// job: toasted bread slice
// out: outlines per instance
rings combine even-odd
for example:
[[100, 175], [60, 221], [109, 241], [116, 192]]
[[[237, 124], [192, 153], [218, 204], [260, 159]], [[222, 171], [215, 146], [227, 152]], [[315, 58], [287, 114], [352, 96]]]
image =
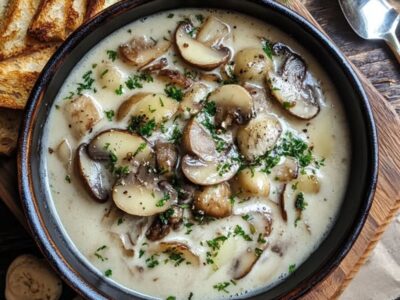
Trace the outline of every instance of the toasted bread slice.
[[37, 42], [30, 40], [27, 34], [27, 30], [40, 3], [40, 0], [10, 0], [5, 10], [0, 27], [0, 60], [19, 55], [28, 49], [35, 49], [37, 46]]
[[38, 40], [44, 42], [53, 42], [62, 41], [66, 38], [67, 34], [66, 28], [67, 26], [67, 15], [72, 4], [71, 0], [43, 0], [28, 30], [28, 34]]
[[86, 11], [87, 1], [88, 0], [71, 0], [72, 2], [67, 15], [67, 28], [69, 31], [73, 31], [77, 28], [83, 23]]
[[29, 96], [31, 90], [39, 74], [46, 63], [55, 50], [57, 46], [52, 46], [42, 50], [26, 54], [0, 62], [0, 107], [4, 107], [16, 109], [23, 109]]
[[120, 0], [88, 0], [87, 11], [86, 10], [85, 20], [88, 20], [92, 18], [100, 12], [106, 8], [118, 2]]
[[10, 155], [13, 152], [17, 145], [18, 135], [19, 129], [22, 113], [22, 111], [1, 108], [0, 111], [0, 154]]

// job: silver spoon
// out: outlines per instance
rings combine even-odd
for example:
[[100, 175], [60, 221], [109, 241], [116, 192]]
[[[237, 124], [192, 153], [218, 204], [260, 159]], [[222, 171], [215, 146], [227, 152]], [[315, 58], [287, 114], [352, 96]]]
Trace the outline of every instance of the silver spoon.
[[400, 62], [400, 42], [396, 35], [396, 29], [400, 21], [400, 16], [394, 8], [385, 0], [339, 0], [340, 5], [345, 16], [352, 29], [361, 37], [365, 39], [384, 39], [394, 53], [398, 61]]

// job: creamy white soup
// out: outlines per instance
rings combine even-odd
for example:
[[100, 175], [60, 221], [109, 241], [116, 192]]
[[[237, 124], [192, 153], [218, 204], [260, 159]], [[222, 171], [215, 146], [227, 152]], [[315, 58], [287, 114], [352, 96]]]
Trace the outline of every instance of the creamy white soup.
[[292, 39], [278, 29], [253, 18], [234, 12], [215, 10], [186, 9], [160, 13], [127, 25], [106, 38], [87, 53], [69, 75], [55, 100], [48, 120], [44, 139], [48, 181], [54, 206], [67, 234], [77, 248], [98, 271], [99, 275], [142, 294], [162, 299], [216, 299], [249, 295], [259, 289], [272, 286], [294, 273], [318, 246], [332, 227], [344, 197], [349, 170], [350, 144], [346, 119], [334, 86], [315, 59]]

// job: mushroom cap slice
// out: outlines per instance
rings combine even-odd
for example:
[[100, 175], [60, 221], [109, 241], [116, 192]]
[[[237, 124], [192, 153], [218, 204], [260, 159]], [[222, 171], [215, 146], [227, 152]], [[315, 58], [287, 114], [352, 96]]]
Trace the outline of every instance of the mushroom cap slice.
[[60, 279], [51, 269], [44, 260], [40, 260], [34, 256], [28, 255], [21, 255], [14, 260], [9, 267], [7, 272], [6, 281], [5, 296], [7, 300], [23, 300], [42, 299], [57, 300], [61, 297], [62, 289], [62, 283]]
[[148, 161], [152, 153], [152, 149], [143, 138], [138, 135], [125, 130], [117, 129], [109, 129], [98, 134], [93, 138], [88, 147], [88, 155], [94, 160], [102, 161], [109, 160], [111, 152], [117, 159], [117, 164], [122, 165], [127, 165], [133, 160], [140, 162]]
[[171, 43], [162, 39], [156, 42], [145, 37], [136, 37], [129, 42], [120, 46], [119, 51], [123, 60], [128, 63], [132, 65], [140, 68], [146, 65], [159, 57], [167, 51], [170, 47]]
[[229, 60], [230, 54], [230, 50], [227, 48], [222, 48], [218, 49], [212, 48], [198, 41], [193, 39], [188, 33], [192, 28], [191, 24], [187, 23], [183, 23], [178, 26], [175, 35], [175, 40], [178, 51], [186, 63], [204, 70], [212, 70], [216, 68], [224, 63]]
[[274, 147], [282, 133], [282, 126], [278, 118], [272, 115], [268, 114], [263, 114], [252, 120], [245, 126], [239, 129], [237, 135], [238, 145], [241, 152], [248, 160], [252, 160], [259, 156], [263, 155]]
[[205, 45], [209, 47], [212, 47], [220, 44], [226, 36], [228, 36], [230, 32], [230, 28], [229, 25], [223, 22], [219, 19], [213, 16], [209, 16], [204, 23], [200, 29], [196, 37], [196, 40]]
[[68, 102], [64, 107], [67, 119], [76, 138], [79, 138], [83, 136], [97, 124], [103, 117], [100, 106], [95, 100], [88, 96], [82, 95]]
[[190, 154], [196, 156], [205, 161], [211, 161], [215, 160], [218, 155], [217, 153], [216, 146], [214, 140], [210, 134], [209, 131], [202, 127], [196, 119], [197, 118], [192, 118], [187, 124], [183, 132], [183, 138], [182, 140], [184, 149]]
[[117, 207], [130, 215], [141, 216], [150, 216], [158, 214], [168, 210], [177, 199], [177, 192], [171, 188], [162, 188], [158, 185], [152, 182], [140, 182], [135, 175], [131, 175], [115, 184], [112, 190], [112, 198]]
[[169, 177], [173, 176], [173, 172], [177, 164], [178, 160], [178, 152], [174, 144], [158, 142], [155, 147], [155, 150], [157, 165], [159, 172]]
[[234, 74], [242, 81], [251, 81], [262, 82], [267, 72], [272, 66], [272, 62], [261, 48], [247, 48], [238, 52], [235, 57], [235, 61]]
[[82, 181], [86, 190], [91, 196], [95, 200], [102, 203], [107, 201], [111, 190], [112, 185], [108, 176], [108, 172], [102, 164], [98, 162], [92, 160], [89, 156], [87, 152], [88, 144], [82, 144], [77, 148], [76, 159], [75, 157], [78, 175]]
[[168, 97], [163, 94], [147, 94], [141, 93], [133, 96], [127, 100], [122, 104], [118, 110], [117, 115], [117, 120], [121, 120], [129, 115], [134, 116], [145, 116], [149, 120], [154, 119], [157, 125], [169, 119], [178, 111], [179, 103], [173, 99]]
[[280, 182], [284, 182], [286, 183], [291, 181], [292, 180], [297, 178], [299, 173], [299, 167], [298, 163], [295, 159], [288, 157], [287, 157], [283, 163], [276, 166], [273, 171], [274, 178], [280, 181]]
[[246, 89], [239, 85], [233, 84], [229, 84], [221, 87], [213, 91], [210, 95], [208, 99], [216, 103], [216, 114], [215, 119], [216, 123], [220, 125], [225, 128], [231, 125], [234, 120], [238, 124], [244, 124], [252, 118], [253, 114], [253, 102], [252, 98], [250, 94]]
[[228, 183], [225, 182], [223, 183], [211, 186], [207, 186], [197, 193], [194, 200], [194, 205], [196, 209], [205, 213], [206, 215], [217, 218], [222, 218], [231, 215], [232, 209], [232, 205], [230, 200], [231, 192], [230, 187]]
[[182, 255], [188, 263], [189, 261], [192, 266], [196, 266], [196, 267], [200, 265], [200, 260], [199, 256], [194, 253], [190, 248], [190, 247], [182, 243], [178, 242], [160, 242], [160, 243], [156, 245], [156, 246], [149, 249], [150, 252], [161, 253], [173, 253], [182, 254]]
[[212, 185], [224, 182], [230, 180], [236, 174], [239, 169], [240, 165], [236, 160], [232, 160], [226, 157], [221, 157], [220, 161], [215, 161], [207, 162], [195, 157], [189, 155], [185, 155], [182, 160], [182, 170], [185, 176], [192, 182], [196, 184], [203, 185]]
[[282, 44], [275, 44], [273, 47], [275, 63], [275, 68], [268, 70], [266, 78], [271, 93], [278, 102], [291, 114], [301, 119], [309, 120], [315, 117], [320, 112], [320, 102], [323, 97], [319, 85], [307, 70], [306, 64], [300, 55], [296, 54], [288, 47]]

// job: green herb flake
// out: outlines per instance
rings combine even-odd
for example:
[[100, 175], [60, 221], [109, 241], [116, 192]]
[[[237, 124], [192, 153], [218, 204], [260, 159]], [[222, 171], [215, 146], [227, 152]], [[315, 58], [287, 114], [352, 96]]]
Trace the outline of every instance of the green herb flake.
[[105, 276], [108, 277], [112, 276], [112, 270], [111, 269], [107, 269], [104, 273]]
[[100, 78], [103, 78], [109, 71], [110, 70], [106, 69], [100, 74]]
[[105, 257], [99, 252], [101, 252], [107, 248], [107, 247], [108, 246], [104, 245], [100, 247], [95, 251], [94, 255], [99, 259], [102, 261], [105, 261], [109, 259]]
[[309, 203], [305, 202], [304, 195], [301, 191], [299, 194], [297, 194], [295, 202], [295, 208], [300, 211], [301, 211], [305, 210], [308, 204]]
[[229, 282], [221, 282], [223, 283], [219, 283], [213, 286], [213, 288], [217, 290], [218, 291], [222, 291], [226, 293], [230, 293], [229, 292], [226, 288], [231, 285], [230, 284]]
[[142, 142], [133, 154], [133, 158], [134, 157], [140, 153], [140, 152], [144, 151], [145, 147], [146, 149], [147, 144], [144, 142], [143, 144]]
[[252, 241], [253, 239], [247, 234], [245, 232], [241, 226], [240, 225], [236, 225], [234, 231], [234, 236], [238, 236], [238, 235], [242, 237], [246, 241]]
[[139, 258], [140, 258], [144, 255], [145, 251], [142, 249], [140, 249], [139, 252]]
[[262, 255], [263, 251], [263, 250], [259, 248], [255, 248], [255, 253], [257, 257], [260, 257]]
[[273, 45], [272, 44], [269, 40], [266, 39], [262, 39], [262, 48], [265, 54], [272, 60], [273, 52], [273, 48], [272, 50]]
[[177, 126], [175, 126], [171, 136], [168, 140], [174, 143], [175, 144], [179, 144], [181, 140], [182, 136], [182, 132], [180, 130]]
[[153, 268], [159, 265], [159, 261], [155, 258], [159, 256], [157, 255], [153, 255], [151, 256], [150, 257], [146, 259], [146, 264], [148, 268]]
[[260, 244], [265, 244], [266, 242], [266, 240], [262, 234], [261, 233], [258, 235], [257, 242]]
[[68, 175], [65, 176], [65, 180], [67, 183], [71, 183], [71, 177]]
[[115, 114], [114, 110], [110, 110], [108, 111], [104, 111], [105, 114], [108, 120], [108, 121], [112, 122], [115, 115]]
[[163, 198], [162, 198], [156, 203], [156, 207], [163, 207], [168, 200], [170, 200], [170, 195], [168, 193], [164, 193]]
[[109, 59], [114, 62], [116, 60], [117, 56], [117, 52], [113, 50], [107, 50], [106, 52], [108, 56]]
[[123, 87], [121, 84], [115, 91], [116, 94], [118, 95], [122, 95], [123, 93]]
[[291, 274], [295, 271], [296, 267], [296, 264], [291, 264], [290, 266], [289, 264], [288, 272], [289, 270], [289, 274]]
[[166, 86], [164, 90], [168, 97], [172, 98], [179, 102], [182, 101], [184, 94], [183, 95], [183, 90], [173, 85], [170, 84]]
[[175, 14], [171, 13], [167, 15], [167, 18], [171, 18], [170, 19], [174, 17], [174, 15]]
[[119, 219], [118, 217], [117, 224], [118, 226], [122, 224], [124, 222], [124, 218], [120, 217]]

